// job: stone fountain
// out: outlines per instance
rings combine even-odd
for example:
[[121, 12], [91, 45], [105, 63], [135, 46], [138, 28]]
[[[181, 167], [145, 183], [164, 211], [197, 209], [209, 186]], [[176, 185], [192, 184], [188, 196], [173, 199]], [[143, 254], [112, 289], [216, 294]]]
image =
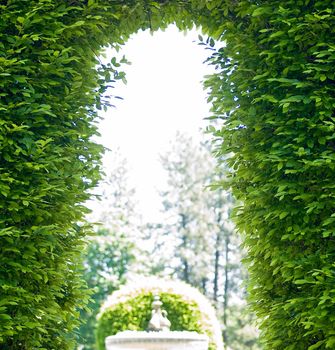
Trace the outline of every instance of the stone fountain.
[[208, 350], [208, 336], [196, 332], [180, 331], [170, 331], [171, 324], [167, 317], [167, 313], [165, 310], [161, 310], [162, 303], [159, 298], [159, 296], [155, 296], [152, 306], [152, 316], [148, 326], [148, 331], [128, 331], [120, 332], [112, 336], [106, 337], [105, 342], [106, 346], [106, 350], [178, 350]]

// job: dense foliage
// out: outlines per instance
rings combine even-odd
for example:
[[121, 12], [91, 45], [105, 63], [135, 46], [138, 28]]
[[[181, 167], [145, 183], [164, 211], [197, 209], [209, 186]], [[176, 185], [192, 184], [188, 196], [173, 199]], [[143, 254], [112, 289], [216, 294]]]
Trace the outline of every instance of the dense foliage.
[[97, 110], [108, 103], [104, 94], [111, 79], [120, 77], [111, 64], [100, 66], [97, 56], [106, 40], [106, 34], [102, 32], [100, 18], [93, 9], [83, 3], [71, 5], [63, 1], [0, 1], [0, 108], [1, 112], [0, 123], [0, 234], [1, 238], [0, 271], [0, 341], [6, 349], [69, 349], [74, 347], [73, 332], [79, 321], [78, 309], [84, 306], [88, 297], [85, 286], [80, 277], [80, 259], [86, 227], [78, 224], [82, 219], [85, 209], [82, 204], [88, 197], [87, 189], [94, 187], [99, 177], [101, 147], [92, 142], [92, 136], [96, 134], [96, 128], [93, 123], [97, 116]]
[[81, 29], [81, 23], [75, 19], [80, 10], [48, 1], [1, 1], [0, 6], [0, 111], [0, 166], [1, 170], [0, 189], [0, 263], [1, 267], [0, 278], [0, 341], [6, 349], [67, 349], [73, 347], [72, 331], [78, 323], [77, 307], [83, 307], [88, 297], [80, 277], [80, 258], [86, 227], [79, 224], [85, 211], [82, 204], [88, 197], [86, 190], [97, 184], [101, 147], [92, 142], [90, 137], [97, 132], [92, 122], [96, 117], [95, 107], [101, 103], [98, 79], [100, 74], [96, 69], [97, 60], [83, 48], [88, 31]]
[[103, 95], [110, 80], [124, 77], [114, 69], [119, 64], [114, 60], [108, 65], [100, 65], [97, 56], [105, 43], [120, 44], [140, 28], [163, 28], [175, 21], [181, 29], [189, 29], [193, 24], [202, 25], [203, 31], [216, 39], [226, 39], [227, 45], [213, 53], [211, 62], [217, 66], [217, 74], [208, 80], [214, 115], [222, 120], [223, 126], [214, 132], [223, 141], [217, 155], [229, 154], [231, 168], [234, 172], [230, 182], [236, 197], [244, 202], [237, 214], [238, 228], [244, 232], [251, 275], [250, 290], [254, 307], [260, 319], [266, 349], [325, 349], [334, 347], [334, 224], [334, 116], [335, 6], [333, 0], [240, 0], [141, 1], [131, 0], [113, 1], [9, 0], [0, 2], [0, 110], [0, 159], [1, 177], [0, 181], [1, 287], [0, 341], [9, 349], [67, 349], [73, 347], [71, 332], [76, 325], [77, 307], [81, 307], [85, 299], [78, 273], [78, 261], [85, 229], [77, 224], [84, 213], [83, 203], [88, 197], [87, 190], [97, 182], [101, 149], [90, 140], [96, 132], [93, 122], [98, 109], [107, 103]]
[[137, 278], [134, 284], [129, 284], [123, 287], [110, 296], [103, 305], [100, 314], [98, 315], [97, 336], [97, 346], [98, 350], [105, 350], [105, 338], [110, 335], [113, 335], [121, 331], [129, 330], [146, 331], [151, 317], [152, 304], [154, 295], [159, 295], [163, 305], [163, 309], [167, 311], [169, 319], [171, 323], [171, 330], [180, 331], [194, 331], [208, 335], [210, 343], [209, 350], [222, 350], [222, 341], [218, 322], [215, 316], [215, 313], [209, 302], [197, 290], [182, 282], [171, 281], [167, 281], [159, 279], [143, 279]]
[[334, 51], [335, 5], [333, 1], [263, 1], [253, 6], [244, 1], [239, 6], [240, 15], [243, 19], [238, 27], [230, 21], [225, 23], [229, 28], [225, 35], [227, 46], [219, 49], [212, 55], [212, 63], [217, 66], [218, 75], [214, 76], [208, 81], [214, 106], [213, 111], [223, 122], [222, 129], [216, 131], [216, 136], [223, 138], [223, 144], [218, 150], [218, 156], [230, 154], [229, 164], [233, 170], [230, 183], [237, 198], [243, 203], [236, 213], [236, 221], [241, 232], [245, 232], [245, 245], [248, 251], [247, 261], [249, 266], [251, 302], [261, 321], [262, 336], [266, 349], [294, 350], [331, 349], [335, 347], [334, 320], [334, 265], [335, 251], [334, 230], [334, 170], [335, 166], [334, 145], [335, 138]]

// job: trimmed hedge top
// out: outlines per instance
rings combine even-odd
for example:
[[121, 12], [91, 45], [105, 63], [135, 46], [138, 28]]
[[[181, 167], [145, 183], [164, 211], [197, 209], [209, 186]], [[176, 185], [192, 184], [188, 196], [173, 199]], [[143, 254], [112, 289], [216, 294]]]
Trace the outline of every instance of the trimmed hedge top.
[[107, 336], [113, 335], [121, 331], [130, 330], [144, 331], [147, 327], [151, 316], [152, 302], [155, 294], [159, 294], [163, 307], [168, 313], [168, 317], [171, 323], [171, 331], [193, 331], [206, 334], [209, 338], [209, 350], [221, 350], [223, 347], [220, 326], [215, 314], [215, 311], [207, 299], [196, 289], [182, 282], [164, 280], [155, 278], [145, 278], [141, 277], [141, 279], [127, 285], [110, 295], [102, 307], [98, 317], [98, 323], [96, 332], [97, 342], [97, 348], [101, 350], [105, 349], [104, 341]]

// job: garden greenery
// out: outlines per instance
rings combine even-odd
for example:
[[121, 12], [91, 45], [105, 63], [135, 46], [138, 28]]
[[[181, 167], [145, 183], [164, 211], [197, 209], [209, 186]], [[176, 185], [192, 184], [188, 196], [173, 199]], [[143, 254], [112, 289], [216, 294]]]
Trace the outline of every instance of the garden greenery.
[[221, 331], [219, 322], [215, 314], [215, 310], [207, 299], [198, 290], [183, 282], [173, 281], [154, 278], [137, 277], [135, 282], [127, 284], [109, 296], [103, 305], [98, 316], [98, 320], [96, 332], [97, 350], [105, 350], [105, 338], [121, 331], [131, 330], [136, 331], [146, 331], [151, 317], [152, 305], [155, 295], [159, 295], [163, 304], [162, 309], [166, 310], [171, 324], [171, 331], [194, 331], [202, 334], [206, 334], [209, 338], [209, 350], [223, 350]]
[[78, 308], [84, 307], [86, 297], [79, 275], [79, 260], [86, 228], [79, 223], [85, 211], [82, 204], [99, 178], [101, 148], [91, 140], [96, 131], [97, 110], [107, 106], [108, 87], [117, 79], [125, 78], [115, 58], [108, 64], [100, 63], [98, 57], [105, 45], [120, 46], [139, 29], [157, 30], [175, 22], [180, 29], [187, 30], [194, 24], [202, 27], [204, 34], [226, 43], [212, 52], [209, 62], [216, 66], [217, 72], [206, 80], [214, 116], [223, 124], [210, 128], [220, 143], [216, 152], [219, 159], [228, 158], [232, 173], [228, 185], [242, 204], [236, 215], [237, 227], [244, 233], [250, 274], [250, 294], [252, 305], [259, 318], [265, 349], [278, 350], [332, 349], [335, 345], [334, 287], [335, 223], [334, 203], [335, 191], [334, 178], [335, 158], [334, 117], [335, 6], [333, 0], [155, 0], [1, 0], [0, 5], [0, 232], [1, 239], [0, 336], [1, 346], [7, 349], [72, 349], [74, 343], [73, 330], [77, 325]]

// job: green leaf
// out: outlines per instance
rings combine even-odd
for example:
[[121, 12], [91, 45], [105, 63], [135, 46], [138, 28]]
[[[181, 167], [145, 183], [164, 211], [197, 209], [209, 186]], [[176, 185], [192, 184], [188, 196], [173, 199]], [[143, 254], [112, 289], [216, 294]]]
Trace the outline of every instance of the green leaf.
[[331, 336], [328, 340], [327, 338], [326, 344], [326, 348], [330, 348], [330, 349], [334, 348], [335, 344], [335, 336]]
[[321, 340], [319, 341], [313, 345], [309, 346], [308, 349], [309, 350], [314, 350], [320, 348], [320, 346], [321, 346], [326, 342], [323, 340]]

